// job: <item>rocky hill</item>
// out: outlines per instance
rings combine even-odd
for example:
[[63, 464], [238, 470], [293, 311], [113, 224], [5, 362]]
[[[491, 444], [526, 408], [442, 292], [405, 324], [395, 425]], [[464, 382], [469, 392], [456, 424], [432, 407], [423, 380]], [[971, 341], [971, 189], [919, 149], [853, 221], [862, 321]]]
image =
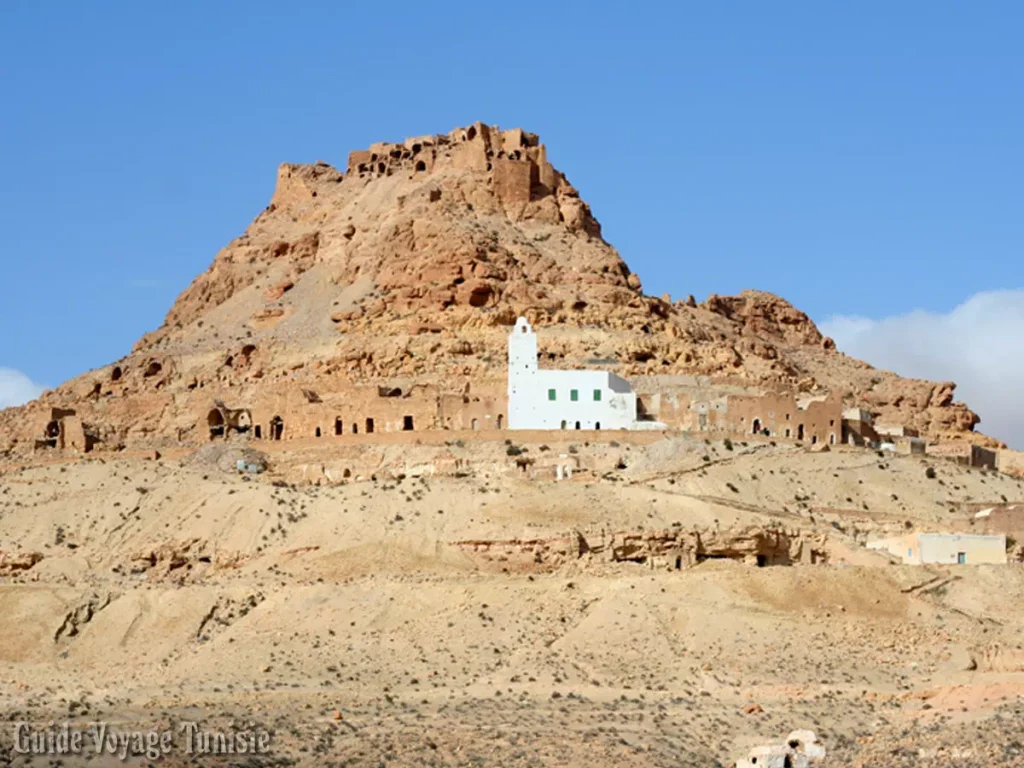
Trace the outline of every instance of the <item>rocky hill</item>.
[[0, 413], [6, 451], [23, 452], [38, 440], [54, 408], [75, 412], [92, 439], [116, 447], [201, 442], [207, 435], [197, 425], [215, 399], [239, 406], [288, 391], [341, 393], [366, 385], [430, 386], [456, 394], [473, 387], [503, 391], [507, 328], [522, 314], [539, 328], [545, 365], [567, 367], [613, 364], [620, 375], [697, 374], [723, 384], [744, 384], [797, 393], [840, 393], [847, 404], [864, 406], [884, 420], [910, 425], [931, 436], [995, 443], [973, 431], [980, 419], [954, 398], [954, 384], [903, 379], [841, 354], [805, 314], [778, 297], [762, 292], [675, 301], [643, 294], [640, 279], [601, 235], [601, 227], [575, 188], [550, 163], [538, 136], [517, 129], [503, 131], [478, 123], [443, 135], [419, 137], [351, 153], [344, 173], [326, 163], [280, 166], [274, 197], [243, 234], [218, 253], [210, 267], [179, 296], [159, 329], [144, 335], [125, 358], [75, 378], [28, 405]]

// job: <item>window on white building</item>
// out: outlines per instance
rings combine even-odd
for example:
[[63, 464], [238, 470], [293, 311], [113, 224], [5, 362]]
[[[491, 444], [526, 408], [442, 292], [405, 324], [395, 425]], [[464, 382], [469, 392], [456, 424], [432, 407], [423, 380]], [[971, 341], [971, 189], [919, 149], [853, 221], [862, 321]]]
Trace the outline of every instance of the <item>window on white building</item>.
[[556, 390], [554, 389], [549, 389], [548, 392], [548, 400], [551, 401], [555, 401], [556, 399]]
[[574, 389], [573, 388], [570, 392], [570, 398], [572, 402], [578, 401], [578, 390]]
[[601, 401], [601, 391], [600, 389], [596, 389], [594, 390], [593, 391], [593, 400], [596, 402]]

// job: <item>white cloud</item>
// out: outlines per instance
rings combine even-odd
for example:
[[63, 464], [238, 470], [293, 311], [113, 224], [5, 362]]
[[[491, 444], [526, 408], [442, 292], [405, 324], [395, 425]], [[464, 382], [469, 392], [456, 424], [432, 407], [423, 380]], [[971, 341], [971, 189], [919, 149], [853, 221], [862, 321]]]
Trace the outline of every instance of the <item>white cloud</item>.
[[983, 419], [978, 429], [1019, 449], [1024, 445], [1024, 289], [977, 293], [948, 313], [939, 314], [916, 310], [908, 314], [876, 320], [859, 317], [835, 316], [820, 325], [821, 331], [834, 339], [840, 350], [880, 368], [905, 376], [957, 383], [956, 399], [963, 401]]
[[37, 397], [46, 387], [36, 383], [23, 373], [14, 369], [0, 367], [0, 409], [23, 404]]

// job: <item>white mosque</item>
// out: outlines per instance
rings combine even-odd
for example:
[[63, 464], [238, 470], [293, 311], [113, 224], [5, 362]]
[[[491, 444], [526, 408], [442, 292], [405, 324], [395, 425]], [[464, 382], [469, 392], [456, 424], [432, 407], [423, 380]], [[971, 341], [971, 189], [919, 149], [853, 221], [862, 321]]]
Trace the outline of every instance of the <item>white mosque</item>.
[[521, 430], [576, 429], [598, 430], [605, 429], [666, 429], [663, 423], [637, 420], [637, 396], [626, 380], [612, 372], [585, 370], [542, 370], [538, 368], [537, 335], [525, 317], [519, 317], [509, 337], [508, 350], [508, 428]]

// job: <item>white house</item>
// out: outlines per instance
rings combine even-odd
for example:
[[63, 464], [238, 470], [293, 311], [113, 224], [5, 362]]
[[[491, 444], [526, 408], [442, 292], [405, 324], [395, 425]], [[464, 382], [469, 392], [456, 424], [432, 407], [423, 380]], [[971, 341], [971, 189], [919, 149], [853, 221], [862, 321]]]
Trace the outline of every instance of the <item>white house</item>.
[[637, 420], [637, 400], [627, 381], [611, 372], [584, 370], [542, 370], [538, 368], [537, 336], [525, 317], [519, 317], [509, 337], [508, 352], [508, 429], [665, 429], [665, 425], [658, 422]]
[[929, 533], [913, 533], [903, 536], [866, 542], [867, 549], [880, 550], [902, 559], [904, 564], [1003, 564], [1007, 562], [1005, 534]]

